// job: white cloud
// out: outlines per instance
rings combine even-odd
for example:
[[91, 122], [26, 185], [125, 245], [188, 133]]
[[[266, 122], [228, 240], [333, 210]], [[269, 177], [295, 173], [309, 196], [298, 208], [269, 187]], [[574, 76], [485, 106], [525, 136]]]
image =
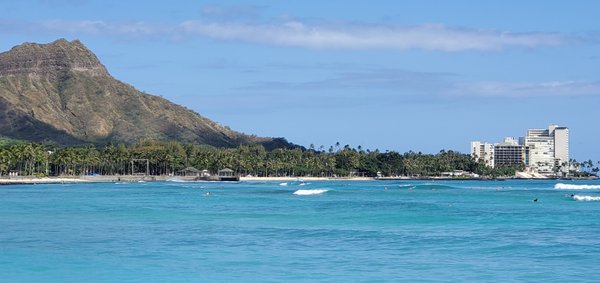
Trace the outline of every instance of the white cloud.
[[177, 33], [177, 27], [173, 26], [156, 24], [144, 22], [116, 22], [94, 21], [71, 21], [53, 20], [39, 23], [39, 28], [47, 31], [51, 31], [74, 34], [100, 35], [117, 36], [143, 37], [154, 36], [162, 36]]
[[289, 21], [284, 23], [252, 25], [237, 24], [207, 23], [196, 21], [187, 21], [180, 25], [187, 34], [208, 37], [223, 40], [233, 40], [275, 45], [311, 48], [367, 49], [371, 48], [394, 49], [418, 49], [448, 51], [483, 50], [483, 51], [498, 50], [513, 47], [524, 47], [529, 48], [541, 46], [553, 46], [567, 43], [573, 39], [563, 34], [551, 33], [515, 33], [486, 30], [451, 28], [441, 25], [397, 26], [391, 25], [347, 24], [337, 25], [311, 25], [296, 21]]
[[170, 39], [195, 38], [207, 38], [226, 41], [235, 41], [271, 45], [307, 48], [342, 49], [395, 49], [399, 50], [418, 49], [449, 52], [464, 51], [494, 51], [512, 48], [530, 48], [562, 45], [584, 40], [578, 37], [566, 34], [537, 32], [519, 33], [489, 30], [447, 27], [433, 24], [409, 26], [362, 24], [358, 23], [312, 24], [299, 21], [290, 21], [256, 24], [245, 24], [230, 22], [217, 22], [187, 21], [177, 24], [163, 24], [144, 22], [69, 21], [55, 20], [51, 21], [28, 23], [3, 22], [0, 26], [4, 31], [17, 32], [25, 27], [40, 32], [70, 33], [76, 36], [80, 34], [132, 38], [160, 37]]

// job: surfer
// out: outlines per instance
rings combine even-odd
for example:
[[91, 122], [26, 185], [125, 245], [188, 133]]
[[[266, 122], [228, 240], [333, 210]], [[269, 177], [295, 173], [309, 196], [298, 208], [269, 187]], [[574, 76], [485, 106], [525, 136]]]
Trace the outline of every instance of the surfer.
[[532, 202], [538, 202], [538, 198], [536, 198], [532, 200], [534, 201]]
[[205, 196], [211, 196], [211, 192], [207, 192], [206, 191]]

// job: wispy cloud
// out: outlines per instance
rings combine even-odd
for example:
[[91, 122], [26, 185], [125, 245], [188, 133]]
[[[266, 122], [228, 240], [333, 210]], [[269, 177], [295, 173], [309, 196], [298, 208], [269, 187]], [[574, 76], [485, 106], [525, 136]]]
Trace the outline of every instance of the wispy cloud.
[[600, 95], [600, 81], [572, 80], [567, 80], [563, 81], [529, 82], [502, 82], [488, 81], [464, 83], [459, 83], [448, 93], [457, 96], [499, 97], [523, 98], [524, 97], [564, 97], [587, 96], [596, 96]]
[[303, 93], [315, 90], [345, 90], [350, 89], [354, 92], [361, 92], [375, 94], [387, 93], [396, 96], [400, 95], [407, 96], [422, 96], [422, 98], [486, 98], [497, 98], [504, 97], [509, 98], [550, 97], [567, 97], [600, 96], [600, 81], [578, 80], [562, 80], [537, 82], [465, 81], [463, 76], [450, 73], [418, 72], [394, 69], [375, 69], [370, 71], [350, 73], [341, 73], [333, 77], [319, 80], [295, 82], [289, 81], [260, 81], [237, 89], [262, 92], [299, 91]]
[[98, 35], [109, 36], [125, 36], [137, 38], [143, 38], [152, 36], [177, 35], [179, 28], [176, 26], [143, 22], [116, 22], [94, 21], [71, 21], [54, 20], [42, 22], [37, 24], [42, 30], [67, 33], [72, 34]]
[[323, 89], [327, 90], [338, 89], [357, 89], [380, 90], [403, 90], [424, 91], [441, 90], [450, 87], [452, 83], [447, 79], [455, 75], [448, 73], [418, 72], [394, 69], [376, 69], [364, 72], [342, 73], [335, 77], [321, 80], [298, 82], [264, 81], [255, 83], [249, 86], [243, 87], [241, 89], [266, 91], [264, 90], [275, 91], [284, 89], [289, 90], [306, 90]]
[[384, 25], [356, 24], [312, 25], [297, 21], [289, 21], [281, 23], [261, 24], [239, 24], [207, 23], [199, 21], [187, 21], [180, 25], [187, 34], [203, 36], [224, 40], [233, 40], [275, 45], [311, 48], [334, 48], [367, 49], [371, 48], [392, 49], [419, 49], [445, 51], [481, 50], [485, 51], [500, 50], [512, 47], [525, 47], [554, 46], [568, 43], [577, 40], [571, 36], [555, 33], [516, 33], [497, 31], [447, 27], [443, 25], [430, 25], [406, 26]]
[[398, 50], [417, 49], [449, 52], [466, 51], [495, 51], [513, 48], [531, 48], [569, 44], [586, 40], [578, 36], [559, 33], [537, 32], [523, 33], [489, 30], [449, 27], [443, 25], [431, 24], [408, 26], [358, 23], [338, 23], [334, 24], [322, 23], [313, 24], [299, 21], [290, 21], [262, 23], [208, 22], [194, 20], [182, 22], [178, 24], [164, 24], [148, 22], [69, 21], [68, 21], [54, 20], [28, 23], [4, 21], [1, 26], [2, 30], [13, 33], [21, 31], [28, 31], [66, 33], [74, 35], [90, 35], [120, 37], [120, 39], [157, 37], [169, 39], [196, 38], [204, 38], [279, 46], [320, 49], [393, 49]]

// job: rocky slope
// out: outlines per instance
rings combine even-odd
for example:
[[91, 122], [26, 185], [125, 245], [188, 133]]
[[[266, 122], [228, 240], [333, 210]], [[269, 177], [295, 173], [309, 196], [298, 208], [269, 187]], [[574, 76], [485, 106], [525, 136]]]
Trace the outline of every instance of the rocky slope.
[[290, 145], [284, 139], [260, 138], [233, 131], [194, 112], [160, 97], [142, 93], [131, 86], [114, 79], [100, 62], [97, 57], [78, 40], [70, 41], [62, 39], [48, 44], [25, 43], [0, 54], [0, 135], [13, 138], [62, 144], [121, 142], [129, 143], [144, 139], [172, 140], [221, 146], [261, 143], [270, 148]]

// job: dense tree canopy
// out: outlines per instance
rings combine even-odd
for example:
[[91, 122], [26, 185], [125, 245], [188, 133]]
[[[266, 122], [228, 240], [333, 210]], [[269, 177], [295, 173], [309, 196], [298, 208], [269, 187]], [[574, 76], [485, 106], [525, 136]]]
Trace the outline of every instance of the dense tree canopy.
[[340, 147], [339, 143], [325, 151], [325, 145], [316, 150], [314, 145], [308, 149], [298, 148], [278, 148], [268, 152], [262, 145], [243, 145], [236, 148], [216, 148], [210, 146], [175, 142], [144, 141], [131, 145], [120, 144], [116, 145], [110, 143], [102, 147], [88, 146], [49, 148], [33, 143], [18, 143], [0, 148], [0, 174], [5, 175], [10, 171], [17, 171], [21, 175], [86, 175], [90, 174], [111, 175], [127, 175], [148, 170], [149, 175], [170, 175], [188, 167], [215, 172], [226, 167], [232, 169], [242, 175], [267, 176], [319, 176], [326, 177], [339, 176], [377, 176], [378, 172], [384, 176], [439, 176], [444, 172], [463, 170], [485, 176], [512, 176], [517, 168], [488, 168], [468, 155], [449, 150], [443, 150], [436, 154], [426, 154], [410, 151], [403, 154], [393, 151], [384, 152], [365, 150], [361, 147], [353, 148], [348, 145]]

